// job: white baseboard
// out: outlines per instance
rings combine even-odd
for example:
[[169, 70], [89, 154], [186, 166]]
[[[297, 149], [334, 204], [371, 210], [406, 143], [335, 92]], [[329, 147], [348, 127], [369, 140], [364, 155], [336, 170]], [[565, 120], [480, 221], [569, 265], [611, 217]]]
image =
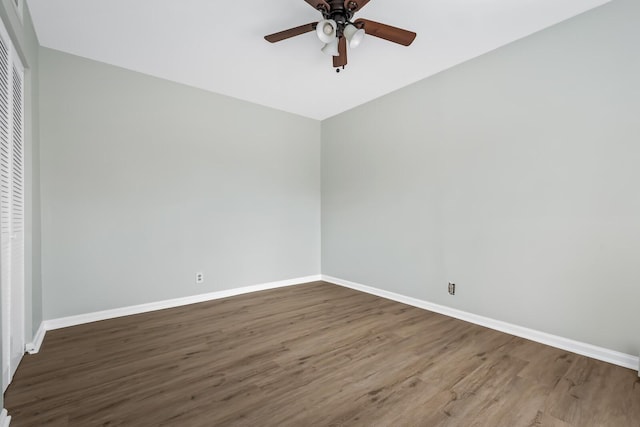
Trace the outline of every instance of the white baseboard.
[[138, 314], [197, 303], [209, 301], [254, 292], [290, 286], [322, 280], [320, 275], [309, 276], [231, 289], [161, 301], [83, 314], [48, 320], [43, 321], [39, 328], [33, 341], [27, 345], [27, 350], [30, 354], [34, 354], [38, 352], [43, 341], [46, 331], [52, 330], [131, 315]]
[[26, 352], [30, 354], [34, 354], [38, 353], [44, 339], [46, 331], [44, 322], [41, 322], [39, 327], [34, 336], [32, 341], [26, 344], [25, 348]]
[[7, 410], [3, 408], [1, 412], [0, 413], [0, 427], [9, 427], [11, 418], [12, 417], [8, 415]]
[[599, 360], [635, 370], [639, 369], [640, 358], [635, 356], [604, 348], [558, 336], [520, 326], [482, 316], [399, 294], [322, 274], [322, 280], [331, 283], [374, 295], [462, 320], [537, 342]]
[[321, 280], [420, 308], [466, 321], [551, 346], [634, 370], [638, 370], [640, 365], [639, 357], [531, 329], [411, 297], [326, 275], [315, 275], [299, 278], [255, 285], [151, 303], [143, 304], [43, 321], [38, 330], [32, 342], [27, 345], [27, 350], [31, 355], [38, 352], [43, 341], [46, 331], [98, 321], [170, 308], [219, 299], [253, 292], [301, 284]]

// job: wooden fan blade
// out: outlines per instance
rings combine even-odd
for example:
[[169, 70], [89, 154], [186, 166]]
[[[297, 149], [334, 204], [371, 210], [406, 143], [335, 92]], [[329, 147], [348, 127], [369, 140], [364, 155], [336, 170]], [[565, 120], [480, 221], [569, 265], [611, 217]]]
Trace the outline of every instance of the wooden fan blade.
[[328, 12], [330, 9], [330, 7], [326, 0], [305, 0], [306, 2], [317, 10], [324, 10]]
[[414, 40], [417, 34], [413, 32], [373, 21], [362, 19], [357, 19], [354, 23], [357, 28], [363, 28], [367, 34], [406, 46], [409, 46]]
[[266, 36], [264, 37], [268, 42], [274, 43], [280, 41], [312, 31], [316, 30], [317, 22], [307, 24], [303, 25]]
[[352, 12], [356, 12], [358, 11], [367, 4], [370, 0], [347, 0], [343, 3], [346, 9], [351, 11]]
[[346, 39], [343, 35], [339, 40], [338, 46], [339, 56], [333, 56], [333, 66], [337, 68], [338, 67], [342, 67], [346, 66], [347, 62], [347, 50]]

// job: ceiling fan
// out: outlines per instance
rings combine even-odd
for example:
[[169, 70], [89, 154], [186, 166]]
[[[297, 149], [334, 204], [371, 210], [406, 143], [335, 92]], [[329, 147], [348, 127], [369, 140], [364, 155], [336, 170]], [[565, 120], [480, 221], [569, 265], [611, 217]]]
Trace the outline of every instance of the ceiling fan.
[[416, 33], [384, 24], [360, 18], [351, 23], [352, 16], [371, 0], [304, 0], [322, 14], [323, 18], [320, 22], [314, 22], [265, 36], [266, 40], [273, 43], [316, 30], [319, 39], [325, 43], [322, 51], [333, 56], [333, 65], [338, 73], [347, 63], [347, 42], [352, 49], [359, 45], [366, 34], [406, 46], [410, 45], [416, 37]]

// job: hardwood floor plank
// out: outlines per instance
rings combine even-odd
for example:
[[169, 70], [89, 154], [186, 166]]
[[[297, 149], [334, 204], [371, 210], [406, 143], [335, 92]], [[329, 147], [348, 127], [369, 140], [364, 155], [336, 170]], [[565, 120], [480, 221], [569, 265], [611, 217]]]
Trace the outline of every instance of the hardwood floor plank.
[[575, 361], [550, 395], [545, 412], [572, 425], [595, 425], [599, 426], [612, 425], [640, 425], [640, 378], [628, 374], [632, 372], [613, 365], [576, 355]]
[[635, 372], [434, 313], [326, 283], [317, 282], [49, 331], [39, 354], [25, 356], [4, 399], [14, 427], [57, 426], [342, 426], [541, 426], [566, 427], [612, 426], [640, 426], [640, 383]]

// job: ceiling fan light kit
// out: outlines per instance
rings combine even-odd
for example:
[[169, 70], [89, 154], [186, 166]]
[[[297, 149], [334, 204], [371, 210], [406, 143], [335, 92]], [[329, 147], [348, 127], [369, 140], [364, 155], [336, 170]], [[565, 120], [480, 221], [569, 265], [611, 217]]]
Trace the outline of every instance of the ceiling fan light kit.
[[366, 34], [409, 47], [416, 37], [416, 33], [365, 19], [358, 19], [354, 22], [350, 21], [354, 14], [367, 4], [371, 0], [304, 0], [322, 14], [323, 19], [317, 22], [307, 24], [265, 36], [266, 41], [274, 43], [315, 30], [318, 37], [325, 45], [321, 48], [322, 52], [333, 56], [333, 65], [338, 72], [347, 65], [347, 41], [350, 48], [356, 48], [361, 44]]

